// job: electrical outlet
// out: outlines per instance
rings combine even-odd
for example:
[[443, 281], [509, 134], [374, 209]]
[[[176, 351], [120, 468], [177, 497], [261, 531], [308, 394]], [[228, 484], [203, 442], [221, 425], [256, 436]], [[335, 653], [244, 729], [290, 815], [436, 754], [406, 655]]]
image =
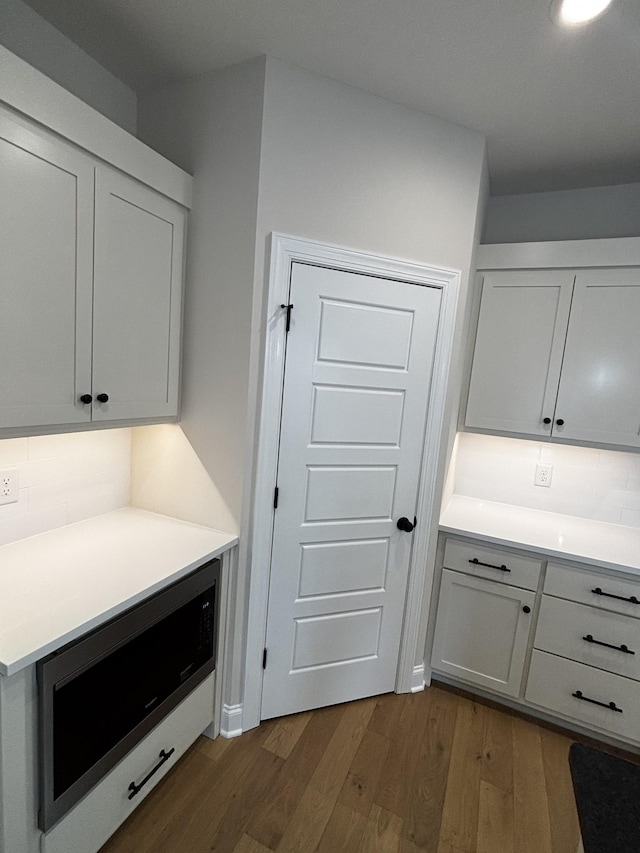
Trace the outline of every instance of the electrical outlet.
[[534, 485], [546, 487], [550, 487], [552, 478], [553, 466], [547, 463], [537, 463], [534, 480]]
[[12, 468], [0, 471], [0, 505], [17, 502], [19, 498], [19, 468]]

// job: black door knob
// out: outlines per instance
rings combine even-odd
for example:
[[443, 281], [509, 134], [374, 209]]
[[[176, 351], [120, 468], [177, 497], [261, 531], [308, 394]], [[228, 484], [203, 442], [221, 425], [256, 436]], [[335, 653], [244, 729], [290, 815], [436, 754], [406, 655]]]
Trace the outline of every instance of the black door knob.
[[546, 416], [543, 420], [543, 422], [545, 425], [549, 425], [551, 422], [551, 418], [547, 417]]
[[97, 395], [97, 399], [100, 403], [104, 403], [108, 402], [109, 398], [108, 394], [104, 393], [101, 393]]
[[401, 517], [397, 522], [397, 528], [404, 532], [412, 532], [414, 528], [415, 524], [411, 522], [407, 517]]
[[561, 426], [563, 426], [565, 422], [564, 421], [562, 418], [556, 420], [556, 425]]
[[531, 608], [528, 606], [526, 605], [522, 607], [522, 611], [527, 614], [531, 612]]
[[84, 394], [80, 396], [80, 401], [84, 404], [90, 404], [92, 401], [92, 395], [88, 394]]

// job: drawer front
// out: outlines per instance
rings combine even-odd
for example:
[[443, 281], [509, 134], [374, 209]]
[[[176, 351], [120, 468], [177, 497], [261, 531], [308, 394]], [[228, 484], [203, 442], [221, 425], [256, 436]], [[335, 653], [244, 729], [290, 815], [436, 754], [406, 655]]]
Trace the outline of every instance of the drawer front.
[[[640, 618], [640, 579], [611, 576], [569, 567], [554, 563], [549, 563], [544, 588], [544, 593], [586, 604], [605, 610]], [[634, 596], [638, 603], [631, 601]], [[593, 591], [599, 589], [600, 593]]]
[[[41, 839], [41, 853], [96, 853], [155, 785], [175, 764], [180, 757], [212, 721], [214, 697], [214, 674], [212, 674], [185, 699], [115, 767], [63, 818]], [[133, 781], [139, 784], [158, 763], [160, 750], [168, 751], [173, 748], [174, 752], [133, 799], [128, 800], [129, 784]]]
[[[607, 733], [632, 741], [640, 741], [640, 683], [534, 649], [531, 664], [525, 698], [532, 704], [559, 714], [566, 718]], [[607, 704], [612, 701], [622, 712], [595, 703]], [[584, 698], [580, 699], [572, 695], [579, 691]]]
[[447, 568], [510, 585], [532, 590], [537, 589], [542, 563], [541, 558], [521, 556], [495, 546], [489, 546], [469, 541], [462, 541], [448, 538], [445, 545], [443, 565]]
[[640, 680], [640, 621], [630, 617], [544, 595], [539, 613], [535, 643], [536, 648], [634, 679]]

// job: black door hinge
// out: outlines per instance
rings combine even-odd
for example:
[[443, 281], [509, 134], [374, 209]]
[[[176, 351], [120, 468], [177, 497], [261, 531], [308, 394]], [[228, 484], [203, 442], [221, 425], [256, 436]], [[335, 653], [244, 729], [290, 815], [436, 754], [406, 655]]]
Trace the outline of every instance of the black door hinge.
[[278, 506], [279, 488], [276, 486], [274, 490], [273, 509], [277, 509]]
[[262, 666], [263, 670], [266, 669], [267, 657], [267, 648], [265, 647], [263, 651], [263, 655]]
[[290, 330], [291, 313], [293, 308], [293, 304], [284, 304], [280, 304], [282, 309], [286, 309], [287, 314], [286, 315], [286, 332], [288, 333]]

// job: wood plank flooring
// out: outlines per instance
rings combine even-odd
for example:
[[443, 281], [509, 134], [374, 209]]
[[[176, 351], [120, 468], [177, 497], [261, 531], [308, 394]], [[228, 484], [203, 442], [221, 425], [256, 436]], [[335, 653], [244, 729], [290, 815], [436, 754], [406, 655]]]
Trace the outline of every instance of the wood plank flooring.
[[568, 751], [572, 738], [448, 689], [435, 686], [413, 696], [390, 694], [270, 721], [234, 740], [201, 738], [101, 850], [107, 853], [323, 853], [575, 853], [579, 832], [568, 764]]

